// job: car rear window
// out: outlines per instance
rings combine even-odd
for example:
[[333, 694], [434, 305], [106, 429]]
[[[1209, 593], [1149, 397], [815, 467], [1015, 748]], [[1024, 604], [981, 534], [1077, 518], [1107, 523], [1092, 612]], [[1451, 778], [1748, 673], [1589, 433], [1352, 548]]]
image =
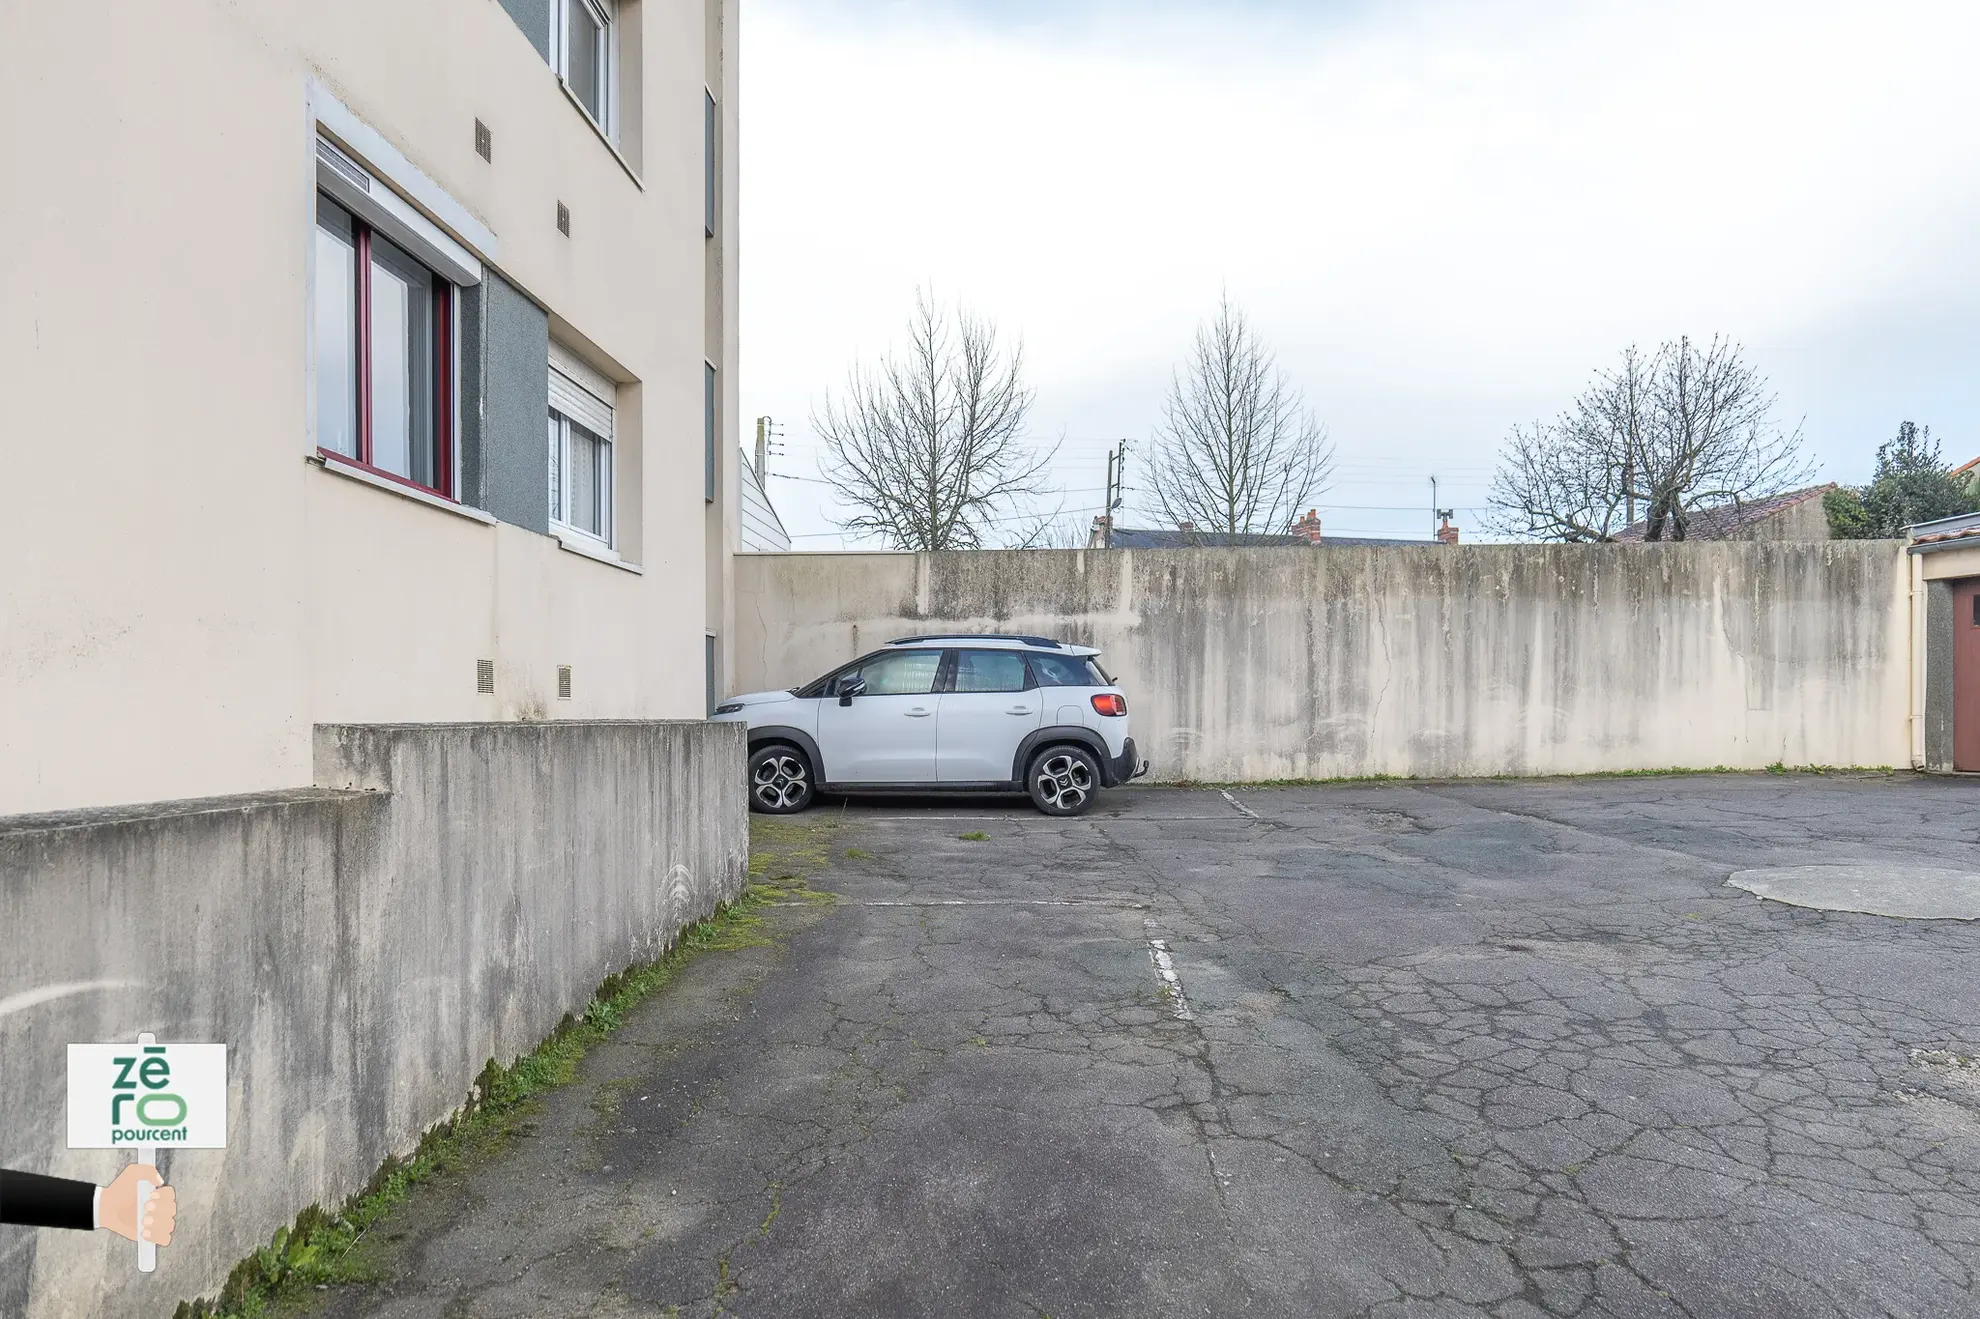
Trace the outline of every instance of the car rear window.
[[958, 652], [953, 688], [956, 693], [988, 693], [1021, 692], [1027, 688], [1026, 669], [1023, 655], [1014, 651], [979, 651], [966, 650]]
[[1095, 663], [1085, 658], [1070, 656], [1031, 653], [1028, 658], [1040, 687], [1092, 687], [1109, 685]]

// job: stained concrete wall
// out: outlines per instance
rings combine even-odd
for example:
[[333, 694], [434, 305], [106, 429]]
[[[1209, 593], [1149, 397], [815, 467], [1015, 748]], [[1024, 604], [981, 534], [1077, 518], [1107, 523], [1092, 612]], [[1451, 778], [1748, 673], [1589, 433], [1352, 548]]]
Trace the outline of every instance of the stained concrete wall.
[[898, 635], [928, 631], [1017, 630], [1097, 644], [1130, 693], [1134, 731], [1157, 779], [1229, 781], [1372, 775], [1503, 775], [1772, 764], [1908, 765], [1908, 573], [1896, 542], [1571, 546], [1015, 552], [922, 555], [808, 554], [737, 557], [737, 691], [793, 686]]
[[741, 892], [748, 853], [741, 732], [731, 725], [634, 723], [318, 728], [314, 742], [320, 789], [70, 814], [0, 819], [0, 929], [12, 933], [0, 972], [0, 1165], [108, 1182], [126, 1154], [64, 1150], [65, 1045], [156, 1032], [161, 1039], [229, 1044], [229, 1149], [160, 1154], [160, 1167], [179, 1193], [179, 1234], [150, 1279], [135, 1274], [130, 1246], [105, 1234], [10, 1231], [0, 1237], [0, 1315], [167, 1314], [179, 1299], [213, 1292], [233, 1263], [312, 1201], [334, 1206], [461, 1101], [487, 1058], [509, 1059], [530, 1048], [608, 974], [659, 955], [683, 927]]

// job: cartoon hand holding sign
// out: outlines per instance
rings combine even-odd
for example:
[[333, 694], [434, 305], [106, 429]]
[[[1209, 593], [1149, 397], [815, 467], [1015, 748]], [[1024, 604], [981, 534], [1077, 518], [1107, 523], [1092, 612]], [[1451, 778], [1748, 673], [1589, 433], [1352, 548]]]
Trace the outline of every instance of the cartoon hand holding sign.
[[125, 1169], [108, 1187], [99, 1188], [91, 1183], [0, 1169], [0, 1223], [39, 1227], [89, 1230], [100, 1227], [134, 1241], [139, 1239], [138, 1187], [141, 1180], [158, 1185], [143, 1212], [143, 1239], [158, 1245], [169, 1244], [174, 1226], [176, 1207], [174, 1192], [163, 1183], [155, 1168], [133, 1164]]
[[139, 1269], [149, 1273], [155, 1268], [156, 1246], [169, 1243], [176, 1216], [176, 1197], [152, 1164], [154, 1147], [217, 1149], [226, 1147], [226, 1046], [215, 1044], [158, 1044], [151, 1034], [143, 1034], [136, 1044], [69, 1045], [68, 1065], [68, 1146], [73, 1149], [130, 1147], [136, 1161], [96, 1196], [95, 1220], [101, 1226], [137, 1242]]

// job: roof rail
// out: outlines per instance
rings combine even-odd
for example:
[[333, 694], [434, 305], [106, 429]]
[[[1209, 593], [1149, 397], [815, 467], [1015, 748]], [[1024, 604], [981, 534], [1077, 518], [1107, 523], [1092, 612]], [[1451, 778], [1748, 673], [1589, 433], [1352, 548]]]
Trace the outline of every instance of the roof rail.
[[1964, 530], [1980, 526], [1980, 513], [1966, 513], [1947, 517], [1908, 526], [1904, 529], [1915, 538], [1930, 534]]
[[1002, 641], [1015, 642], [1043, 649], [1063, 649], [1062, 643], [1053, 639], [1037, 636], [1002, 634], [971, 634], [952, 633], [904, 637], [890, 641], [888, 645], [904, 645], [940, 641]]

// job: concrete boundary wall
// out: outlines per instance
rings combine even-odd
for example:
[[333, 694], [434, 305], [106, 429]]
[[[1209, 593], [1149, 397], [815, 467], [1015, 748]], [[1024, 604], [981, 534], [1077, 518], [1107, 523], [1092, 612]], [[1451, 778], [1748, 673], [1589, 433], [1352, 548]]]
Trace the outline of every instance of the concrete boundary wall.
[[737, 558], [737, 691], [790, 687], [901, 634], [946, 630], [1035, 632], [1099, 645], [1130, 694], [1134, 731], [1160, 780], [1235, 781], [1380, 775], [1487, 776], [1774, 764], [1908, 765], [1909, 576], [1898, 542], [1827, 543], [1698, 543], [1662, 546], [1531, 546], [755, 555]]
[[106, 1234], [11, 1231], [0, 1237], [0, 1315], [168, 1314], [177, 1300], [213, 1292], [232, 1264], [312, 1201], [333, 1207], [461, 1101], [487, 1058], [509, 1059], [531, 1048], [609, 974], [662, 953], [685, 926], [741, 893], [748, 859], [742, 734], [733, 725], [632, 723], [320, 727], [314, 740], [319, 789], [0, 820], [0, 925], [9, 945], [0, 972], [0, 1165], [108, 1182], [126, 1154], [64, 1150], [65, 1045], [156, 1032], [160, 1039], [229, 1044], [229, 1149], [161, 1154], [161, 1170], [179, 1188], [179, 1236], [149, 1280], [135, 1274], [131, 1246]]

